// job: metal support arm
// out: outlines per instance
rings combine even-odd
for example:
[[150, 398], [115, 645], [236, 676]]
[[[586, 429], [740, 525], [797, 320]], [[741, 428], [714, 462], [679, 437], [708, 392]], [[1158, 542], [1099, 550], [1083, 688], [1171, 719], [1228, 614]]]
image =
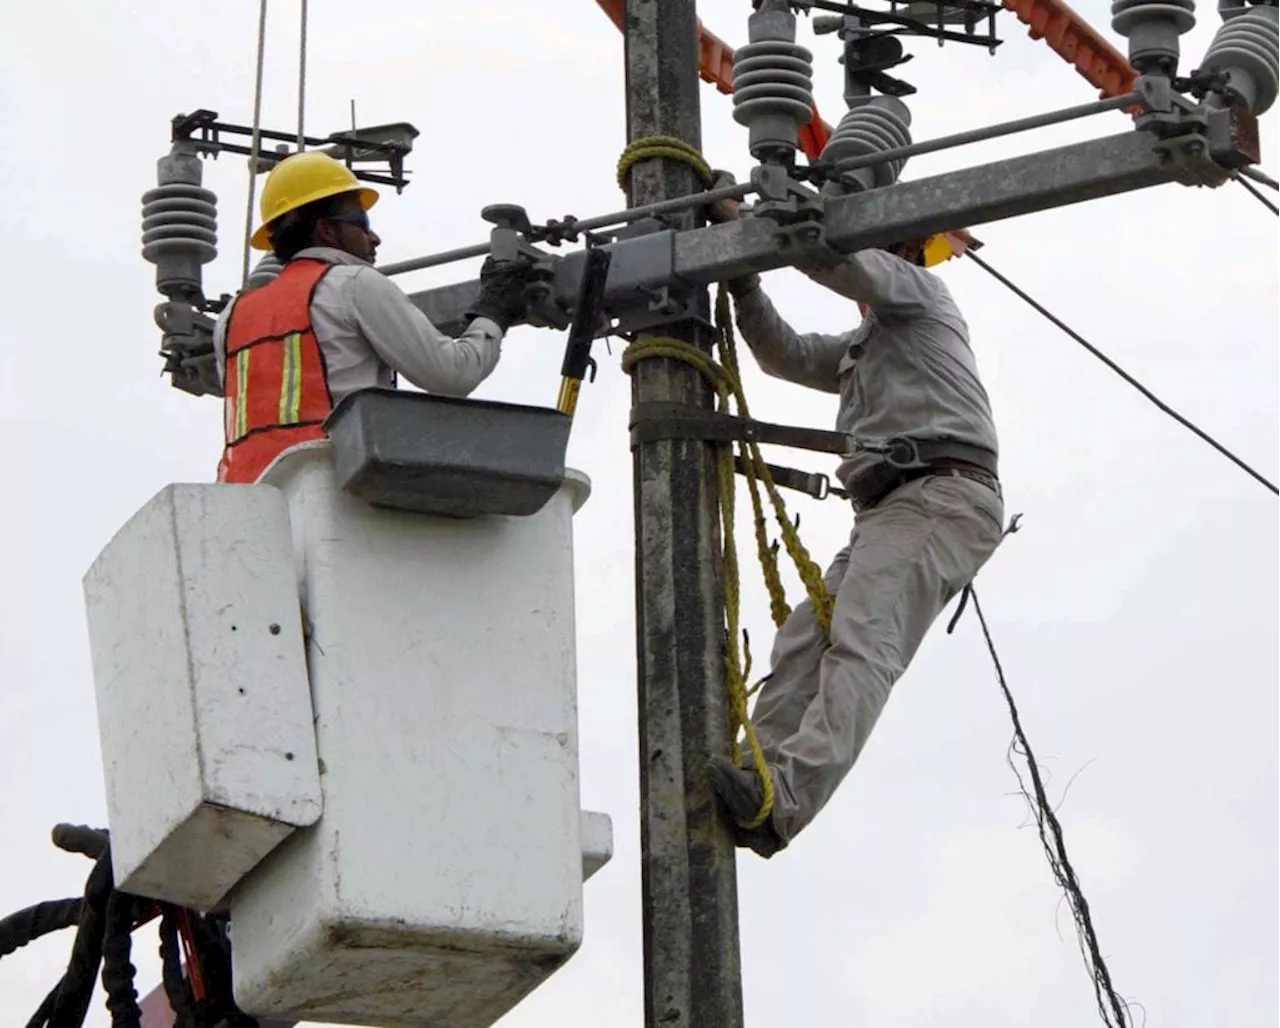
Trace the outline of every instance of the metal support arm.
[[[764, 217], [747, 217], [734, 222], [681, 232], [656, 234], [672, 239], [668, 250], [651, 235], [607, 244], [615, 256], [603, 302], [609, 311], [634, 304], [637, 292], [673, 280], [693, 286], [803, 263], [835, 252], [846, 253], [1173, 182], [1216, 183], [1227, 174], [1211, 157], [1207, 139], [1198, 133], [1162, 139], [1145, 132], [1132, 131], [850, 195], [824, 198], [822, 221], [782, 227]], [[417, 292], [410, 299], [442, 330], [455, 335], [464, 330], [463, 313], [478, 294], [478, 280]], [[576, 295], [583, 261], [574, 254], [562, 260], [553, 287], [556, 300], [568, 309]], [[1243, 117], [1238, 112], [1214, 112], [1220, 118]]]

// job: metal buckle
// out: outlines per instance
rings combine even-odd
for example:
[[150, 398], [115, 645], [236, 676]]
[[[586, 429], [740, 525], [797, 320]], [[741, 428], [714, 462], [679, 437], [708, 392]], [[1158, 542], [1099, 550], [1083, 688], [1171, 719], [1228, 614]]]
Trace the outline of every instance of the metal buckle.
[[881, 440], [853, 440], [854, 449], [862, 451], [877, 454], [883, 457], [886, 463], [899, 470], [914, 470], [930, 466], [921, 459], [918, 445], [915, 440], [904, 436], [896, 436]]

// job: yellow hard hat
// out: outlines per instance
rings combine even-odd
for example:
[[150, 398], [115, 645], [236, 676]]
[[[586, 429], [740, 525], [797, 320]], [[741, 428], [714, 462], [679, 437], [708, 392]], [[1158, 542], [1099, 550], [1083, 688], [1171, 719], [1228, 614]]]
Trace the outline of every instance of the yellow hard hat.
[[966, 230], [956, 230], [926, 237], [922, 249], [922, 263], [925, 268], [934, 266], [953, 257], [962, 255], [967, 250], [978, 250], [983, 244]]
[[363, 209], [368, 210], [380, 199], [376, 190], [362, 186], [351, 170], [342, 163], [320, 151], [304, 151], [290, 156], [279, 162], [270, 172], [264, 185], [260, 203], [261, 223], [251, 237], [251, 247], [260, 250], [270, 250], [269, 226], [282, 216], [315, 201], [348, 192], [358, 192]]

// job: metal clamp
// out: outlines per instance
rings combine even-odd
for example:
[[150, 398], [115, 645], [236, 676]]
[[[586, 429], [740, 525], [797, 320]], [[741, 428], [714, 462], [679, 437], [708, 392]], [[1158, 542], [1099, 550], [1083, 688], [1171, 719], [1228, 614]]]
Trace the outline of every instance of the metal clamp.
[[821, 199], [817, 194], [807, 189], [789, 174], [786, 167], [776, 164], [758, 164], [751, 170], [750, 180], [757, 190], [760, 198], [752, 207], [751, 216], [771, 218], [780, 224], [790, 224], [820, 221], [823, 210]]
[[481, 217], [495, 226], [491, 231], [489, 253], [493, 260], [499, 262], [513, 262], [526, 259], [531, 264], [530, 279], [524, 291], [527, 314], [524, 320], [533, 326], [560, 329], [567, 328], [571, 321], [570, 315], [557, 303], [552, 285], [560, 257], [545, 252], [527, 242], [533, 228], [525, 209], [516, 204], [492, 204], [481, 209]]
[[223, 387], [218, 377], [213, 341], [215, 323], [213, 319], [182, 302], [166, 302], [156, 306], [153, 313], [156, 324], [162, 332], [160, 355], [166, 360], [161, 374], [169, 374], [174, 387], [196, 396], [204, 395], [223, 396]]
[[1217, 187], [1225, 183], [1230, 177], [1229, 172], [1213, 160], [1209, 142], [1205, 135], [1197, 132], [1161, 140], [1155, 145], [1155, 150], [1174, 170], [1176, 181], [1183, 185]]

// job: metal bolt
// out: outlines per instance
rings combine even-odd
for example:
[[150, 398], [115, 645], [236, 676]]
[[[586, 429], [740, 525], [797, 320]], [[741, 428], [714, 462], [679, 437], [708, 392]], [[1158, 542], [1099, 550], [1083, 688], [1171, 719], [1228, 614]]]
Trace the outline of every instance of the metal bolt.
[[280, 625], [274, 623], [269, 626], [269, 632], [273, 635], [279, 635], [281, 631]]

